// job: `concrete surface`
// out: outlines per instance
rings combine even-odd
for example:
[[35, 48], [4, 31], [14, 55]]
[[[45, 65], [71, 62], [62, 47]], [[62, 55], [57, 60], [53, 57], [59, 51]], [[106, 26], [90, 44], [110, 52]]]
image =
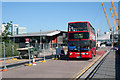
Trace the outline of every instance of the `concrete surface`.
[[115, 64], [116, 66], [116, 61], [115, 52], [111, 51], [106, 58], [102, 64], [98, 69], [95, 74], [94, 73], [93, 79], [96, 78], [102, 78], [100, 79], [106, 78], [110, 78], [115, 79], [116, 77], [116, 69]]

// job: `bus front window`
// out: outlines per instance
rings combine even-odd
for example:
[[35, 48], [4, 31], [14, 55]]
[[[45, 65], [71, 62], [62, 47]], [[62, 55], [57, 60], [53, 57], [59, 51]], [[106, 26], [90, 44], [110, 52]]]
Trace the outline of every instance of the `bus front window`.
[[79, 52], [82, 51], [80, 52], [85, 51], [89, 51], [90, 49], [90, 41], [88, 40], [84, 41], [86, 40], [81, 40], [83, 41], [69, 41], [69, 51], [74, 52]]
[[70, 24], [69, 25], [69, 31], [88, 31], [88, 23], [72, 23]]

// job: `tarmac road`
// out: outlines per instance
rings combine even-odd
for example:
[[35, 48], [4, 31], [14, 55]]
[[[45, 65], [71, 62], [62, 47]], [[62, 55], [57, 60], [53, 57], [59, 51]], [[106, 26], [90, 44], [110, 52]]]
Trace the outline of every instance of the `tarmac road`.
[[[90, 60], [86, 59], [72, 60], [66, 61], [68, 60], [50, 60], [44, 63], [37, 63], [37, 65], [35, 66], [26, 66], [28, 67], [23, 66], [18, 68], [11, 69], [6, 72], [3, 72], [2, 75], [3, 78], [75, 78], [78, 74], [79, 73], [87, 66], [90, 64], [96, 59], [100, 56], [103, 56], [98, 53], [100, 52], [96, 52], [99, 54], [97, 56], [92, 59], [88, 59]], [[103, 52], [102, 53], [103, 55]]]

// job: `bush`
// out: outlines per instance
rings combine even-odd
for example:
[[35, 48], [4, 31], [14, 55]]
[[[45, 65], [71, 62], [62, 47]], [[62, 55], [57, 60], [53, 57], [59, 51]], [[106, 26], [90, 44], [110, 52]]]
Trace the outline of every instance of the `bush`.
[[[5, 44], [5, 57], [7, 57], [18, 56], [19, 54], [20, 53], [16, 50], [18, 47], [19, 46], [14, 43], [7, 43], [9, 44]], [[2, 44], [2, 57], [4, 57], [4, 46]], [[13, 52], [14, 52], [14, 53], [13, 54]]]

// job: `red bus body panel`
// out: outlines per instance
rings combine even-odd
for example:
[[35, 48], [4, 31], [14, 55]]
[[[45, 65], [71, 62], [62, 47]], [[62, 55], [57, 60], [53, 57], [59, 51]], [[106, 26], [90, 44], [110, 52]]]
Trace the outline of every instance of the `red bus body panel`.
[[[69, 59], [70, 58], [91, 58], [91, 52], [89, 50], [88, 52], [69, 52]], [[85, 55], [85, 53], [88, 53], [88, 55]], [[70, 55], [70, 53], [72, 53], [72, 55]], [[81, 56], [80, 57], [80, 55], [81, 55]]]
[[[88, 21], [79, 21], [77, 22], [70, 22], [67, 24], [76, 23], [88, 23], [88, 28], [89, 30], [87, 31], [71, 31], [69, 32], [69, 25], [68, 28], [68, 41], [75, 41], [86, 40], [90, 40], [96, 42], [96, 38], [95, 34], [93, 34], [90, 30], [90, 24]], [[68, 52], [68, 57], [71, 58], [92, 58], [91, 53], [91, 51], [86, 51], [88, 52]], [[89, 32], [89, 39], [79, 39], [81, 40], [77, 39], [69, 39], [69, 33], [75, 33], [77, 32]], [[95, 47], [91, 48], [92, 52], [93, 50], [93, 55], [96, 55], [96, 44]], [[95, 36], [95, 40], [92, 39], [92, 35]], [[89, 53], [87, 55], [84, 53]], [[93, 27], [93, 29], [94, 29], [94, 28]]]

